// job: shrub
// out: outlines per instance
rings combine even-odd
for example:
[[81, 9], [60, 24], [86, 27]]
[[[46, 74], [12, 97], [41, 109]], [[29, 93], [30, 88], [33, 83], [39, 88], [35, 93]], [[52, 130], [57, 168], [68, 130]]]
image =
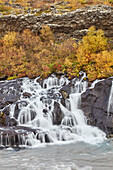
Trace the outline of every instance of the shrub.
[[81, 42], [77, 45], [73, 39], [68, 39], [61, 43], [56, 43], [52, 32], [47, 26], [43, 26], [41, 31], [39, 35], [35, 35], [28, 29], [22, 32], [24, 33], [9, 32], [0, 39], [0, 77], [6, 76], [9, 79], [26, 76], [33, 78], [39, 76], [45, 77], [54, 72], [60, 72], [66, 73], [71, 78], [78, 75], [80, 71], [84, 71], [87, 73], [88, 77], [91, 81], [97, 78], [101, 78], [111, 76], [113, 75], [113, 50], [107, 46], [107, 41], [102, 30], [97, 30], [93, 27], [90, 28], [86, 36], [84, 36]]
[[78, 47], [77, 54], [77, 62], [79, 63], [79, 67], [84, 70], [85, 70], [85, 66], [91, 62], [92, 62], [92, 58], [93, 59], [91, 54], [99, 53], [100, 52], [106, 50], [107, 46], [107, 40], [104, 35], [104, 32], [102, 30], [98, 30], [96, 31], [94, 27], [91, 27], [89, 30], [89, 31], [85, 37], [84, 35], [82, 42], [80, 42]]
[[107, 1], [111, 4], [113, 4], [113, 0], [109, 0]]
[[11, 7], [6, 6], [4, 5], [0, 5], [0, 12], [7, 12], [11, 10]]

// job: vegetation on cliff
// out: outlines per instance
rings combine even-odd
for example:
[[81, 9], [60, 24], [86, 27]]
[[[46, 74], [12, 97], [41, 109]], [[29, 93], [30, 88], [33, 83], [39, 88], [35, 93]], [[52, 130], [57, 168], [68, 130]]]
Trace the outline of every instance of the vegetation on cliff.
[[97, 78], [102, 78], [107, 77], [113, 75], [113, 49], [109, 46], [106, 38], [102, 30], [97, 30], [93, 27], [90, 28], [86, 36], [83, 37], [82, 41], [78, 44], [72, 39], [68, 39], [61, 43], [56, 42], [53, 34], [48, 26], [43, 26], [43, 27], [39, 35], [34, 35], [30, 30], [26, 30], [22, 33], [14, 32], [7, 32], [0, 40], [0, 77], [8, 77], [8, 79], [26, 76], [32, 78], [40, 75], [40, 76], [44, 77], [54, 72], [60, 72], [66, 73], [71, 78], [78, 75], [81, 70], [86, 72], [90, 80], [93, 80]]
[[[53, 12], [56, 12], [57, 10], [57, 13], [62, 13], [66, 11], [71, 11], [81, 7], [83, 7], [91, 5], [98, 5], [100, 4], [113, 6], [113, 0], [62, 0], [64, 1], [58, 0], [0, 0], [0, 13], [4, 14], [2, 15], [11, 14], [28, 13], [32, 13], [32, 12], [36, 14], [37, 15], [41, 14], [43, 12], [47, 12], [45, 13], [52, 12], [52, 8], [56, 9], [58, 9]], [[36, 10], [37, 9], [39, 10]]]

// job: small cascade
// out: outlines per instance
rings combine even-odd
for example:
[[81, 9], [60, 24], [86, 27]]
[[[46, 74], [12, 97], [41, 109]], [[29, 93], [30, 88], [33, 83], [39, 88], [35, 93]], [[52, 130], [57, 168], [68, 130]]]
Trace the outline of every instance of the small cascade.
[[69, 82], [67, 78], [63, 76], [60, 78], [60, 79], [53, 74], [52, 76], [44, 80], [43, 84], [43, 88], [49, 88], [65, 85], [63, 84], [68, 84]]
[[111, 89], [109, 97], [108, 106], [107, 111], [109, 117], [111, 110], [113, 113], [113, 80], [112, 82]]
[[[105, 139], [105, 135], [102, 131], [95, 127], [88, 126], [86, 119], [81, 108], [81, 94], [87, 89], [88, 85], [86, 78], [86, 74], [81, 71], [81, 78], [76, 78], [70, 81], [66, 77], [62, 76], [59, 78], [54, 75], [44, 80], [42, 84], [38, 83], [38, 78], [34, 80], [31, 80], [27, 78], [23, 79], [22, 90], [21, 96], [19, 101], [11, 105], [10, 106], [10, 117], [14, 117], [18, 122], [17, 129], [12, 129], [15, 135], [11, 136], [10, 131], [6, 134], [1, 132], [0, 135], [0, 145], [8, 147], [9, 145], [12, 146], [38, 146], [42, 143], [57, 143], [67, 141], [74, 141], [76, 142], [81, 141], [86, 142], [91, 144], [95, 144], [101, 142]], [[60, 91], [63, 86], [69, 86], [71, 92], [67, 98], [65, 98], [65, 105], [61, 104], [62, 95]], [[30, 96], [28, 98], [22, 94], [26, 93]], [[110, 106], [111, 108], [111, 103]]]

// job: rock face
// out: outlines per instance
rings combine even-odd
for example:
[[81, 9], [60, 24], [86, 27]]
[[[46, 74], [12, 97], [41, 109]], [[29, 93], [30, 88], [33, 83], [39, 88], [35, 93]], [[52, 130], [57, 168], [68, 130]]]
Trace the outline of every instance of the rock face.
[[[21, 91], [20, 86], [22, 85], [21, 81], [23, 80], [21, 79], [15, 79], [17, 80], [9, 81], [1, 81], [0, 84], [0, 109], [2, 109], [6, 106], [11, 104], [17, 101], [18, 99], [19, 101], [20, 95], [20, 89]], [[8, 115], [8, 108], [6, 109], [5, 107], [5, 113], [6, 111]]]
[[107, 37], [113, 38], [113, 7], [111, 7], [104, 5], [100, 5], [96, 6], [91, 6], [84, 8], [78, 9], [72, 12], [69, 12], [61, 14], [42, 13], [39, 17], [34, 14], [29, 14], [25, 15], [21, 14], [17, 15], [13, 15], [1, 16], [0, 19], [0, 32], [3, 34], [9, 30], [14, 31], [18, 31], [20, 32], [27, 28], [32, 30], [34, 32], [39, 32], [40, 29], [43, 24], [48, 25], [53, 31], [57, 39], [63, 39], [67, 38], [72, 37], [79, 39], [80, 39], [86, 34], [89, 27], [94, 26], [97, 28], [95, 29], [100, 29], [104, 30], [106, 38]]
[[53, 117], [53, 124], [60, 125], [62, 120], [64, 116], [61, 110], [60, 105], [59, 103], [55, 102], [54, 104]]
[[112, 81], [113, 79], [107, 79], [102, 81], [101, 81], [96, 84], [94, 88], [90, 89], [87, 89], [86, 92], [83, 93], [81, 99], [81, 107], [88, 119], [88, 124], [99, 127], [101, 129], [107, 133], [105, 134], [112, 134], [113, 132], [113, 110], [111, 109], [109, 114], [108, 112], [108, 107], [109, 99], [111, 91]]

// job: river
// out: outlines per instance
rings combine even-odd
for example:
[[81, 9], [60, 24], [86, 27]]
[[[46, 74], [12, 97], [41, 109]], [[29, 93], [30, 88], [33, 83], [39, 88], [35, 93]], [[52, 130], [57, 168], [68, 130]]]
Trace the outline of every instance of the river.
[[77, 143], [68, 143], [56, 145], [43, 145], [43, 144], [37, 148], [31, 148], [21, 149], [18, 151], [13, 150], [15, 149], [8, 148], [10, 149], [5, 149], [0, 151], [0, 170], [112, 170], [113, 168], [113, 142], [111, 141], [107, 141], [109, 142], [104, 142], [98, 145], [92, 145], [79, 142]]

